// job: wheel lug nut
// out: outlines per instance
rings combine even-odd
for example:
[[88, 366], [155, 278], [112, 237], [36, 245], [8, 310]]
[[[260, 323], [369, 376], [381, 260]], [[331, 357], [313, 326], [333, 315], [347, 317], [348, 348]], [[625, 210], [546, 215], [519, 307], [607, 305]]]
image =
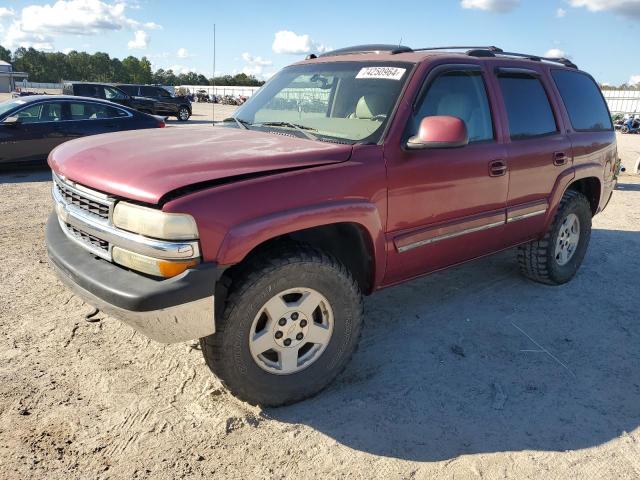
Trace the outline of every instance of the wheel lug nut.
[[281, 331], [277, 331], [275, 334], [275, 338], [278, 339], [282, 338], [283, 336], [283, 332]]
[[298, 333], [296, 336], [297, 341], [298, 340], [302, 340], [303, 339], [303, 335], [302, 333]]
[[303, 319], [303, 320], [300, 321], [300, 327], [304, 328], [307, 324], [307, 321]]
[[287, 321], [285, 318], [281, 318], [278, 323], [279, 323], [280, 326], [282, 326], [286, 325]]
[[284, 340], [284, 344], [285, 346], [289, 346], [291, 343], [291, 339], [287, 338], [288, 339]]
[[299, 314], [294, 312], [294, 313], [291, 314], [291, 319], [295, 321], [296, 320], [299, 318]]

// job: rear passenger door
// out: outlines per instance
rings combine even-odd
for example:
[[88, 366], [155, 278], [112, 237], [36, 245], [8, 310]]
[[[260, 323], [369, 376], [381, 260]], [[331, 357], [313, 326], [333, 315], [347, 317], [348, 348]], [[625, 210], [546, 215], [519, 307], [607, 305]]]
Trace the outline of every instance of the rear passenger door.
[[156, 112], [162, 114], [171, 113], [175, 110], [175, 106], [171, 99], [169, 92], [161, 88], [157, 87], [147, 86], [143, 86], [141, 89], [142, 94], [144, 97], [151, 98], [157, 101], [156, 106]]
[[113, 132], [121, 130], [126, 130], [131, 116], [127, 111], [117, 107], [95, 102], [71, 101], [67, 105], [66, 116], [69, 126], [68, 130], [70, 135], [74, 138], [90, 135]]
[[499, 67], [496, 71], [496, 79], [504, 107], [507, 142], [506, 146], [509, 166], [509, 193], [507, 201], [507, 224], [505, 232], [507, 242], [513, 244], [525, 241], [539, 235], [543, 231], [551, 193], [560, 174], [571, 166], [572, 158], [571, 142], [565, 133], [561, 118], [551, 96], [552, 89], [546, 77], [540, 72], [521, 68]]
[[[404, 139], [400, 145], [385, 145], [384, 155], [387, 162], [388, 182], [388, 217], [387, 234], [389, 253], [385, 283], [392, 283], [486, 254], [502, 248], [508, 183], [506, 172], [505, 152], [492, 115], [495, 107], [486, 82], [486, 74], [479, 65], [441, 65], [427, 75], [422, 93], [418, 97], [407, 126]], [[470, 143], [462, 148], [437, 148], [421, 150], [410, 150], [405, 148], [407, 138], [416, 134], [422, 118], [436, 115], [449, 115], [462, 119], [467, 127]]]

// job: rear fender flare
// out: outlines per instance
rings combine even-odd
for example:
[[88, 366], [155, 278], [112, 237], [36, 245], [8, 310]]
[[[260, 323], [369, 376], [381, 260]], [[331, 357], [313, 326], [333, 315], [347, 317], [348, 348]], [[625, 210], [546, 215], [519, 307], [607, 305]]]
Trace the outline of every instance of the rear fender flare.
[[593, 177], [598, 178], [602, 186], [603, 166], [599, 163], [590, 163], [574, 167], [565, 171], [559, 175], [549, 200], [549, 208], [547, 214], [544, 231], [546, 231], [552, 223], [561, 200], [566, 191], [573, 182], [584, 178]]

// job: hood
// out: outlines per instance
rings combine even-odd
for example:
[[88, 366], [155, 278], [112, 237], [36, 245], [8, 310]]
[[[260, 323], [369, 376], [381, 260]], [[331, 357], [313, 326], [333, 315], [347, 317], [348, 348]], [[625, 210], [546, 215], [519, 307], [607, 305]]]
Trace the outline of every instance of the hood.
[[207, 126], [141, 130], [87, 137], [65, 143], [55, 149], [49, 156], [49, 164], [56, 173], [85, 186], [114, 195], [156, 205], [164, 195], [176, 189], [203, 182], [210, 182], [230, 177], [269, 173], [281, 170], [342, 162], [348, 160], [352, 149], [351, 145], [335, 144], [270, 133], [208, 125]]

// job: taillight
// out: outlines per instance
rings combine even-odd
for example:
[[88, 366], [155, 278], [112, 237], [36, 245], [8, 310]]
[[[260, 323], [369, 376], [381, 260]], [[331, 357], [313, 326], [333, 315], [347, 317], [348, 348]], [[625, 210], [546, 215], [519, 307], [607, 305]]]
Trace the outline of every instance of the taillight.
[[164, 120], [162, 120], [158, 122], [158, 128], [165, 128], [166, 126], [166, 124]]

